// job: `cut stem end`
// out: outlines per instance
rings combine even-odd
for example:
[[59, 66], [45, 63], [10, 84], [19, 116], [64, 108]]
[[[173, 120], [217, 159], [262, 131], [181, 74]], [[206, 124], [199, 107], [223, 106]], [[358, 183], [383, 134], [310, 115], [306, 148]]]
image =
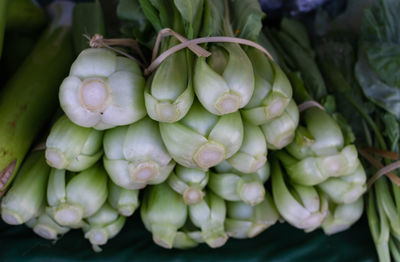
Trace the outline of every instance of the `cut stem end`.
[[216, 107], [217, 111], [221, 114], [227, 114], [235, 112], [240, 109], [241, 99], [238, 95], [227, 93], [229, 94], [225, 94], [218, 99], [216, 103]]
[[224, 160], [225, 152], [225, 151], [224, 147], [218, 144], [210, 143], [206, 143], [199, 147], [197, 151], [194, 156], [194, 160], [197, 165], [204, 170], [208, 170], [208, 168], [215, 166]]
[[104, 111], [110, 96], [109, 88], [105, 81], [101, 79], [94, 78], [90, 78], [84, 80], [79, 88], [80, 100], [82, 106], [90, 111], [95, 112], [100, 112]]

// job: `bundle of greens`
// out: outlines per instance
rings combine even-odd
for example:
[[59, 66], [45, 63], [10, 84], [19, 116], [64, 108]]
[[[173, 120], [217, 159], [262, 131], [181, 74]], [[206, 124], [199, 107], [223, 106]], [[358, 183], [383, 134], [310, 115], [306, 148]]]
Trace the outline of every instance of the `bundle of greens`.
[[[274, 153], [275, 161], [272, 168], [272, 186], [273, 198], [278, 210], [287, 221], [297, 227], [309, 232], [321, 226], [326, 234], [332, 234], [347, 229], [360, 218], [363, 210], [363, 201], [362, 196], [366, 190], [366, 173], [358, 158], [358, 152], [354, 144], [354, 136], [351, 129], [342, 116], [335, 112], [335, 103], [332, 96], [327, 96], [326, 84], [315, 58], [315, 51], [312, 49], [306, 28], [298, 21], [287, 18], [283, 18], [279, 29], [265, 29], [267, 40], [275, 49], [276, 58], [291, 80], [295, 99], [304, 108], [300, 115], [300, 124], [296, 131], [294, 140], [283, 150]], [[320, 102], [323, 106], [314, 102]]]
[[[191, 248], [203, 243], [212, 248], [222, 247], [229, 238], [253, 238], [282, 218], [294, 226], [309, 231], [321, 227], [328, 235], [344, 230], [358, 220], [363, 210], [362, 194], [366, 191], [366, 176], [353, 143], [351, 129], [335, 111], [316, 63], [305, 29], [296, 21], [283, 19], [281, 31], [267, 31], [267, 39], [261, 32], [263, 14], [257, 0], [236, 1], [232, 0], [120, 0], [118, 14], [124, 23], [122, 32], [153, 51], [152, 63], [148, 65], [143, 58], [137, 59], [121, 46], [127, 43], [117, 39], [105, 39], [98, 35], [90, 39], [90, 47], [75, 39], [77, 56], [59, 89], [60, 106], [64, 114], [53, 123], [46, 141], [45, 153], [34, 152], [24, 163], [20, 175], [2, 201], [2, 219], [10, 224], [27, 224], [37, 234], [48, 239], [56, 239], [70, 230], [80, 228], [96, 252], [122, 230], [126, 219], [140, 207], [140, 216], [147, 230], [151, 232], [155, 243], [165, 248]], [[78, 4], [74, 17], [76, 26], [83, 25], [79, 14], [92, 10], [94, 15], [90, 25], [99, 22], [101, 9], [97, 4]], [[310, 99], [315, 99], [327, 108], [296, 106]], [[42, 178], [31, 181], [32, 172], [40, 172]], [[274, 58], [257, 43], [266, 44]], [[101, 21], [96, 30], [105, 30]], [[83, 31], [77, 30], [75, 38]]]
[[345, 117], [351, 124], [356, 133], [360, 147], [368, 147], [362, 150], [368, 172], [375, 175], [369, 177], [370, 181], [366, 207], [371, 234], [376, 246], [378, 256], [380, 261], [400, 260], [399, 245], [399, 187], [398, 172], [391, 172], [398, 167], [399, 139], [400, 135], [399, 130], [399, 99], [398, 62], [400, 22], [397, 14], [400, 10], [400, 5], [398, 1], [386, 0], [379, 0], [366, 10], [362, 16], [360, 32], [357, 36], [332, 31], [317, 42], [316, 49], [324, 76], [327, 80], [329, 90], [342, 102], [338, 106]]

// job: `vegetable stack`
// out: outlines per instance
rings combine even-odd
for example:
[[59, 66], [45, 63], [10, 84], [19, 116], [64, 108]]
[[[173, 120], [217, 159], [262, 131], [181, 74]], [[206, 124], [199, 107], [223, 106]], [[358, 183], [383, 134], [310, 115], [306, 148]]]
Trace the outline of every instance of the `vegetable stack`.
[[[363, 208], [362, 195], [365, 190], [365, 174], [352, 141], [346, 140], [341, 127], [334, 117], [323, 109], [312, 107], [300, 113], [297, 103], [305, 102], [292, 96], [300, 91], [296, 85], [293, 93], [289, 71], [284, 64], [280, 65], [256, 42], [261, 38], [262, 14], [258, 1], [208, 0], [187, 1], [167, 0], [129, 0], [129, 7], [135, 9], [137, 16], [131, 19], [133, 23], [145, 18], [159, 35], [154, 45], [138, 30], [132, 30], [138, 42], [160, 51], [154, 52], [153, 63], [160, 62], [153, 71], [141, 68], [145, 62], [126, 57], [127, 51], [105, 45], [86, 49], [79, 53], [59, 89], [60, 106], [64, 113], [53, 125], [47, 138], [45, 151], [34, 151], [25, 162], [14, 184], [1, 202], [2, 219], [10, 224], [26, 224], [44, 238], [55, 239], [73, 229], [81, 229], [96, 251], [122, 230], [127, 217], [133, 214], [141, 202], [140, 215], [146, 229], [151, 232], [155, 243], [165, 248], [189, 248], [204, 243], [213, 248], [223, 246], [229, 238], [253, 238], [282, 218], [296, 227], [309, 231], [322, 227], [328, 235], [347, 228], [359, 218]], [[170, 51], [180, 43], [201, 38], [203, 44], [192, 44], [183, 49]], [[310, 87], [317, 100], [324, 90], [318, 81]], [[40, 173], [42, 179], [36, 179], [30, 190], [25, 190], [34, 172]], [[123, 13], [122, 6], [127, 5], [128, 0], [122, 0], [118, 12]], [[271, 176], [272, 185], [266, 185]]]

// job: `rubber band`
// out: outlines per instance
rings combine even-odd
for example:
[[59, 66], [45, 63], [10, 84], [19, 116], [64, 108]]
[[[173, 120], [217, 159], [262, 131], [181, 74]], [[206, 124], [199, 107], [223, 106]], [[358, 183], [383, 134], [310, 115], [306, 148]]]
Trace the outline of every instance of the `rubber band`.
[[399, 168], [400, 166], [400, 161], [397, 161], [387, 166], [385, 166], [379, 161], [370, 154], [361, 149], [362, 150], [359, 150], [360, 154], [370, 163], [378, 169], [379, 169], [377, 173], [372, 176], [368, 181], [367, 183], [367, 187], [369, 190], [371, 186], [375, 183], [377, 179], [384, 175], [385, 175], [394, 183], [398, 186], [400, 186], [400, 178], [395, 174], [392, 171]]
[[[149, 67], [145, 69], [144, 74], [147, 75], [154, 71], [166, 58], [175, 53], [185, 48], [189, 48], [191, 46], [203, 43], [222, 43], [220, 42], [227, 43], [234, 43], [251, 46], [259, 50], [265, 54], [273, 61], [273, 59], [269, 52], [265, 48], [258, 44], [252, 41], [245, 39], [233, 37], [217, 36], [215, 37], [204, 37], [186, 41], [174, 46], [160, 54], [157, 58], [153, 60]], [[204, 57], [208, 57], [208, 55], [204, 55]]]
[[[152, 55], [152, 62], [156, 59], [162, 39], [168, 36], [173, 36], [182, 43], [188, 41], [186, 38], [169, 28], [165, 28], [161, 30], [158, 32], [156, 40], [153, 50]], [[187, 47], [198, 56], [207, 56], [211, 55], [211, 53], [201, 47], [197, 45], [192, 45]]]
[[299, 112], [302, 112], [312, 107], [316, 107], [324, 111], [325, 111], [325, 109], [322, 105], [315, 101], [312, 100], [304, 102], [299, 105], [298, 104], [298, 108]]
[[[147, 64], [147, 62], [137, 42], [132, 39], [125, 38], [123, 39], [104, 39], [103, 36], [99, 35], [100, 34], [95, 34], [94, 36], [90, 38], [87, 34], [83, 36], [89, 40], [89, 46], [95, 48], [104, 47], [122, 55], [136, 62], [143, 68], [145, 68]], [[122, 46], [129, 47], [139, 55], [142, 60], [143, 61], [140, 61], [134, 57], [116, 48], [111, 47], [113, 46]]]

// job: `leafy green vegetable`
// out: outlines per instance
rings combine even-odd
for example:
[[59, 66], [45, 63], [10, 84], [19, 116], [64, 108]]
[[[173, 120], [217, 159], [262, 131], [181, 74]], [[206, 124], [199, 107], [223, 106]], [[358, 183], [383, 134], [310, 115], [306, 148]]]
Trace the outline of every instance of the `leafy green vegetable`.
[[380, 0], [374, 4], [371, 8], [366, 10], [362, 24], [362, 29], [360, 49], [358, 60], [355, 73], [358, 81], [367, 97], [379, 106], [393, 114], [400, 120], [400, 77], [398, 73], [400, 69], [400, 20], [397, 15], [400, 11], [400, 2], [393, 0]]
[[371, 68], [366, 56], [361, 54], [355, 68], [355, 73], [358, 81], [364, 93], [368, 98], [379, 106], [383, 108], [387, 111], [395, 115], [398, 120], [400, 120], [400, 88], [393, 86], [389, 85], [379, 78], [376, 72]]
[[266, 16], [262, 11], [258, 2], [254, 0], [243, 0], [239, 1], [235, 0], [230, 0], [230, 4], [231, 22], [232, 20], [234, 30], [239, 37], [248, 39], [253, 41], [257, 41], [257, 40], [262, 28], [262, 24], [261, 20]]

